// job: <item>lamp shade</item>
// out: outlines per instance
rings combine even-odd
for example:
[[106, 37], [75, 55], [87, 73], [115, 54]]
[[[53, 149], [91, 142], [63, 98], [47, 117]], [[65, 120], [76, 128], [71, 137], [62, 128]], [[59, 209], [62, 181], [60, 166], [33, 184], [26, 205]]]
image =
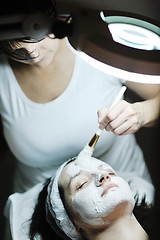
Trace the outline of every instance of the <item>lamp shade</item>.
[[72, 16], [73, 31], [69, 38], [70, 43], [74, 48], [83, 52], [97, 60], [108, 65], [128, 72], [146, 75], [149, 75], [154, 83], [160, 83], [160, 26], [159, 1], [155, 0], [151, 1], [150, 0], [142, 1], [136, 0], [132, 1], [126, 0], [121, 0], [120, 3], [115, 0], [110, 1], [108, 0], [79, 0], [75, 1], [71, 0], [57, 0], [57, 11], [60, 13], [70, 13]]

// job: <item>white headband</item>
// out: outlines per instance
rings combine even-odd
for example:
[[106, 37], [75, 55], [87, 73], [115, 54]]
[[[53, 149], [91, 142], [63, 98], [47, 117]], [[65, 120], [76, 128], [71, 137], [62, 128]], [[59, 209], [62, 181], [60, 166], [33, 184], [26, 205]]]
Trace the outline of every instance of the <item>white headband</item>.
[[[48, 193], [46, 201], [46, 212], [49, 212], [54, 219], [57, 225], [67, 236], [73, 240], [75, 240], [82, 239], [80, 235], [74, 226], [69, 217], [65, 209], [62, 201], [60, 195], [58, 187], [58, 182], [61, 172], [64, 167], [70, 160], [67, 161], [59, 167], [54, 176], [55, 177], [52, 177], [48, 187]], [[47, 216], [47, 221], [48, 221], [52, 228], [54, 228], [52, 225], [52, 221]]]

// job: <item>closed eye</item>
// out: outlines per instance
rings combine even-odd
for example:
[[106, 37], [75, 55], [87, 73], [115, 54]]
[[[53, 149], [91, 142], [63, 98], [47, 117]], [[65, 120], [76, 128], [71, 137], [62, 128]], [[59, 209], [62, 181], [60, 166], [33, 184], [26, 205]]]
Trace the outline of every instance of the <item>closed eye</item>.
[[112, 172], [107, 173], [111, 176], [115, 176], [115, 174], [116, 173]]
[[83, 188], [83, 186], [88, 182], [86, 181], [81, 184], [77, 186], [77, 190], [79, 190]]

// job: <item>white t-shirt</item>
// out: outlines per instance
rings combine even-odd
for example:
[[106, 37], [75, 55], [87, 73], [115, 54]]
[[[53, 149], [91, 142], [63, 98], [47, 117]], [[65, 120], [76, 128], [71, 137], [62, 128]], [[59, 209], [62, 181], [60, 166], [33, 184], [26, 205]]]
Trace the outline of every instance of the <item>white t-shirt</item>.
[[[120, 89], [124, 81], [116, 78], [98, 70], [83, 60], [77, 54], [74, 69], [71, 80], [67, 88], [59, 97], [52, 101], [44, 104], [36, 103], [27, 98], [17, 81], [9, 64], [5, 57], [0, 59], [0, 112], [2, 119], [4, 134], [6, 140], [12, 152], [17, 160], [17, 170], [15, 178], [15, 191], [23, 191], [52, 175], [57, 168], [66, 160], [77, 155], [89, 141], [94, 134], [98, 126], [97, 117], [97, 111], [101, 108], [112, 103]], [[94, 151], [94, 156], [105, 161], [112, 166], [115, 170], [119, 171], [138, 172], [136, 173], [149, 181], [149, 175], [144, 161], [142, 152], [138, 146], [133, 135], [117, 136], [109, 132], [104, 131], [97, 144]]]

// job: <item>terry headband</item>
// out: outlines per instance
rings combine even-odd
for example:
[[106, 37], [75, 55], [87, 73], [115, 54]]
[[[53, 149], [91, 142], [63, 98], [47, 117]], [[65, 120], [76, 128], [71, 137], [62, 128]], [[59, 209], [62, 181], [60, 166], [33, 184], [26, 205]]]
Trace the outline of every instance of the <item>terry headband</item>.
[[[71, 159], [70, 159], [60, 166], [53, 177], [52, 176], [51, 181], [48, 186], [48, 194], [46, 200], [46, 217], [48, 222], [53, 229], [53, 230], [57, 232], [57, 234], [61, 235], [55, 228], [53, 225], [53, 219], [54, 219], [57, 225], [67, 236], [73, 240], [81, 239], [81, 237], [79, 233], [77, 231], [70, 219], [65, 209], [62, 201], [60, 195], [58, 187], [58, 181], [62, 170], [65, 166]], [[64, 240], [64, 235], [63, 238]]]

